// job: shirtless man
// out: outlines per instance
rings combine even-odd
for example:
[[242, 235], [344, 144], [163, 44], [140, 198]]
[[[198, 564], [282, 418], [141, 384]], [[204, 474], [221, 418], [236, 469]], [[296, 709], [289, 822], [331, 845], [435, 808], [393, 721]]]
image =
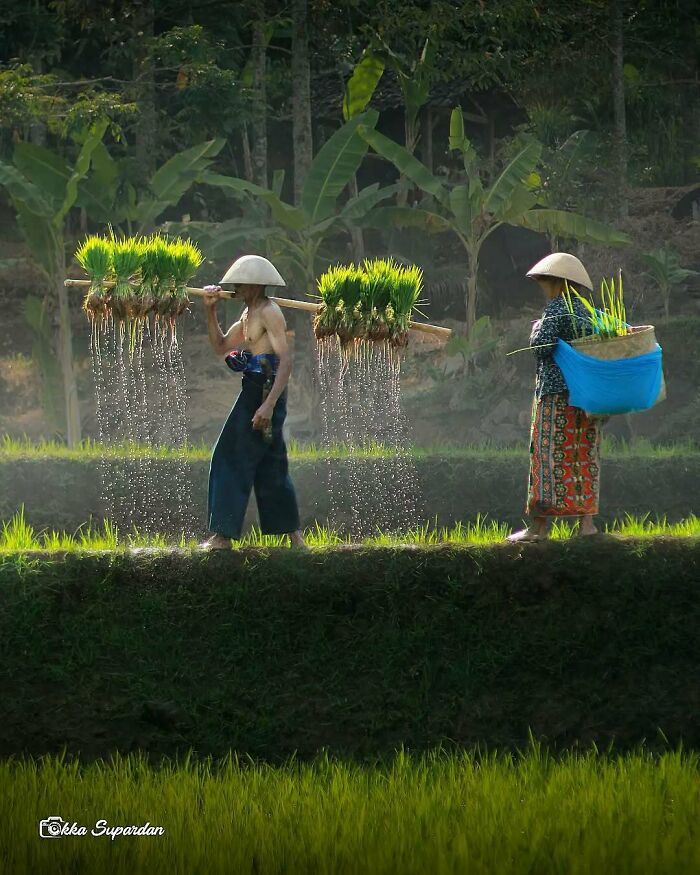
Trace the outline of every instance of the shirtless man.
[[208, 503], [208, 528], [214, 534], [202, 545], [207, 548], [230, 548], [232, 539], [240, 539], [251, 490], [255, 491], [261, 529], [264, 534], [288, 534], [291, 546], [304, 547], [295, 492], [288, 471], [287, 452], [282, 430], [286, 414], [287, 385], [291, 371], [291, 357], [286, 338], [286, 324], [281, 308], [265, 296], [266, 285], [285, 285], [284, 280], [268, 260], [259, 256], [250, 255], [239, 258], [231, 267], [220, 282], [233, 283], [235, 296], [242, 299], [246, 305], [240, 320], [223, 333], [216, 317], [216, 305], [221, 296], [220, 286], [207, 286], [204, 301], [207, 314], [209, 339], [216, 354], [224, 357], [230, 368], [243, 372], [241, 391], [214, 447], [210, 468]]

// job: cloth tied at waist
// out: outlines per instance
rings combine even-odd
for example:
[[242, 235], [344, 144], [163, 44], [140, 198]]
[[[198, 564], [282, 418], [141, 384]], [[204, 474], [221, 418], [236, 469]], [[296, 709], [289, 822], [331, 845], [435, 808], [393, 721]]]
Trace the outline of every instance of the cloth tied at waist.
[[245, 374], [261, 374], [269, 380], [275, 377], [279, 364], [279, 357], [273, 353], [262, 353], [254, 356], [249, 350], [241, 350], [233, 349], [225, 357], [225, 361], [228, 367], [237, 372], [241, 372]]

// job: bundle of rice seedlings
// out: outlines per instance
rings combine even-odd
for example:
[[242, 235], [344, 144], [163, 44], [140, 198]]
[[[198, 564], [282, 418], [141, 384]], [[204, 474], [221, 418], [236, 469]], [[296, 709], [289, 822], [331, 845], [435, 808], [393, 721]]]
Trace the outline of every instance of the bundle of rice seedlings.
[[107, 314], [109, 298], [109, 293], [104, 284], [105, 280], [110, 276], [112, 269], [112, 251], [110, 242], [106, 239], [97, 235], [89, 235], [76, 251], [75, 258], [87, 274], [91, 282], [84, 300], [83, 307], [91, 318], [100, 319]]
[[423, 272], [417, 265], [410, 266], [399, 266], [395, 268], [395, 278], [391, 288], [389, 305], [391, 312], [389, 321], [390, 341], [394, 346], [405, 347], [408, 343], [408, 334], [412, 315], [417, 308], [423, 286]]
[[171, 316], [175, 318], [181, 315], [186, 310], [189, 303], [187, 292], [187, 285], [189, 281], [195, 274], [203, 262], [203, 256], [199, 248], [190, 240], [182, 240], [178, 239], [169, 243], [172, 273], [174, 280], [174, 287], [171, 305]]
[[379, 341], [386, 340], [390, 335], [390, 328], [388, 318], [387, 309], [390, 305], [392, 289], [397, 279], [398, 273], [398, 265], [391, 259], [376, 259], [372, 261], [365, 260], [363, 265], [364, 269], [365, 280], [362, 286], [362, 312], [364, 324], [364, 333], [368, 339]]
[[143, 255], [143, 246], [137, 238], [113, 238], [111, 242], [112, 258], [112, 264], [115, 276], [115, 283], [111, 297], [112, 312], [116, 318], [123, 320], [132, 316], [134, 291], [132, 280], [136, 280], [140, 268]]
[[155, 305], [157, 300], [161, 266], [160, 262], [162, 248], [168, 245], [158, 234], [154, 234], [149, 237], [142, 239], [141, 276], [141, 281], [137, 296], [137, 304], [138, 316], [144, 318], [155, 309]]
[[361, 322], [360, 308], [364, 273], [353, 264], [332, 266], [319, 278], [317, 283], [322, 306], [314, 321], [314, 332], [318, 339], [337, 334], [343, 342], [348, 342], [357, 335]]
[[341, 298], [336, 309], [339, 316], [336, 331], [341, 343], [346, 344], [363, 335], [363, 321], [361, 308], [362, 290], [366, 280], [363, 271], [351, 264], [343, 277]]
[[389, 341], [398, 347], [407, 345], [410, 321], [422, 290], [423, 273], [417, 266], [405, 267], [389, 258], [369, 260], [365, 259], [361, 267], [353, 265], [337, 265], [332, 267], [318, 279], [318, 287], [323, 306], [315, 320], [315, 334], [319, 339], [336, 333], [343, 345], [363, 337], [373, 341]]
[[338, 308], [342, 299], [343, 282], [348, 268], [340, 265], [331, 267], [317, 279], [317, 286], [322, 305], [314, 320], [314, 335], [319, 339], [334, 335], [336, 332], [340, 314]]

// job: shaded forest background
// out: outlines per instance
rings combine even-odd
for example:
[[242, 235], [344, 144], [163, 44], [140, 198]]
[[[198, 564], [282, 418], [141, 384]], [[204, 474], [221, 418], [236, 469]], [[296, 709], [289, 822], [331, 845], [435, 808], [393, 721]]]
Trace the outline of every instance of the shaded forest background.
[[[74, 292], [61, 301], [63, 275], [80, 275], [70, 258], [81, 235], [111, 225], [127, 234], [160, 228], [198, 238], [207, 258], [197, 278], [199, 284], [218, 280], [226, 266], [243, 251], [265, 253], [280, 266], [293, 297], [313, 293], [313, 278], [332, 262], [388, 254], [423, 267], [429, 320], [456, 327], [459, 335], [446, 349], [417, 338], [405, 360], [403, 387], [415, 442], [457, 441], [517, 443], [525, 440], [533, 375], [530, 355], [504, 356], [524, 344], [542, 303], [523, 273], [552, 247], [574, 251], [584, 260], [595, 283], [622, 268], [632, 322], [653, 322], [667, 354], [669, 401], [643, 416], [621, 418], [609, 428], [621, 437], [695, 441], [700, 421], [697, 354], [700, 340], [700, 83], [697, 51], [700, 23], [697, 4], [683, 0], [572, 0], [566, 3], [508, 0], [492, 3], [308, 0], [240, 2], [157, 0], [117, 2], [3, 2], [0, 18], [0, 432], [64, 438], [70, 429], [64, 387], [67, 367], [76, 383], [81, 436], [96, 435], [87, 325]], [[537, 228], [533, 221], [505, 221], [485, 239], [476, 259], [455, 234], [420, 219], [430, 205], [425, 189], [370, 147], [337, 194], [326, 228], [293, 226], [291, 209], [303, 207], [316, 178], [337, 183], [314, 162], [330, 139], [360, 113], [377, 113], [374, 129], [405, 148], [447, 187], [477, 175], [487, 190], [525, 149], [536, 150], [536, 164], [519, 183], [540, 209], [583, 215], [591, 224]], [[192, 439], [213, 440], [236, 392], [236, 379], [208, 350], [202, 314], [195, 305], [181, 332], [191, 400], [189, 418]], [[290, 315], [296, 366], [290, 389], [290, 435], [305, 440], [319, 437], [309, 317]], [[450, 142], [450, 117], [459, 106], [472, 156], [470, 165]], [[66, 322], [61, 323], [62, 305], [67, 313], [71, 350], [66, 361]], [[239, 305], [228, 303], [222, 317], [235, 319]], [[594, 232], [594, 222], [611, 229], [609, 238]]]

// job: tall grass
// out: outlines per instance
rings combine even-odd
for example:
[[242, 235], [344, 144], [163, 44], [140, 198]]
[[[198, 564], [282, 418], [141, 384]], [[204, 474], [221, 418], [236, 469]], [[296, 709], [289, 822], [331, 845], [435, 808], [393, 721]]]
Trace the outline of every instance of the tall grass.
[[[88, 524], [74, 533], [51, 531], [36, 532], [26, 520], [23, 508], [0, 528], [0, 553], [106, 551], [146, 548], [162, 549], [170, 546], [188, 550], [197, 547], [197, 541], [182, 535], [178, 538], [170, 538], [164, 535], [146, 535], [136, 528], [123, 534], [106, 519], [99, 528]], [[511, 530], [508, 525], [479, 515], [474, 521], [458, 523], [451, 527], [439, 527], [426, 522], [404, 532], [377, 532], [359, 542], [364, 546], [377, 547], [460, 545], [495, 545], [503, 542]], [[700, 518], [693, 515], [677, 523], [669, 523], [666, 518], [654, 519], [648, 514], [641, 517], [629, 516], [606, 527], [607, 534], [625, 537], [700, 537]], [[309, 547], [330, 548], [355, 543], [348, 537], [318, 523], [304, 532]], [[272, 548], [287, 546], [287, 536], [262, 534], [255, 526], [239, 541], [232, 545], [238, 548]], [[550, 534], [553, 540], [565, 540], [575, 535], [575, 525], [565, 520], [555, 520]]]
[[[57, 872], [167, 875], [243, 873], [323, 873], [405, 875], [575, 873], [579, 875], [652, 875], [699, 872], [700, 764], [697, 753], [678, 750], [655, 756], [641, 749], [621, 757], [589, 751], [555, 758], [532, 740], [529, 750], [516, 754], [433, 751], [414, 757], [401, 748], [391, 760], [364, 765], [320, 755], [312, 764], [289, 760], [282, 768], [259, 764], [231, 755], [222, 762], [186, 760], [152, 767], [140, 756], [120, 757], [85, 765], [57, 757], [0, 762], [0, 856], [8, 873]], [[114, 826], [146, 824], [164, 827], [163, 836], [96, 837], [89, 834], [99, 818]], [[51, 815], [88, 828], [85, 836], [39, 840], [38, 823]]]
[[[105, 445], [90, 439], [85, 440], [76, 447], [70, 448], [58, 441], [32, 441], [27, 438], [15, 438], [5, 434], [0, 439], [0, 462], [24, 459], [53, 458], [82, 460], [105, 458], [172, 458], [181, 462], [183, 457], [191, 461], [208, 460], [211, 454], [211, 446], [203, 443], [186, 445], [183, 449], [166, 446], [147, 446], [126, 442]], [[659, 446], [642, 437], [633, 442], [603, 437], [602, 449], [603, 456], [660, 459], [700, 455], [700, 444], [690, 440]], [[447, 444], [408, 447], [407, 452], [412, 458], [497, 459], [528, 457], [526, 444], [514, 446]], [[350, 447], [339, 443], [328, 447], [291, 440], [287, 443], [290, 458], [297, 460], [311, 460], [331, 458], [343, 459], [350, 456]], [[352, 449], [352, 457], [391, 458], [395, 456], [395, 448], [376, 442]]]

